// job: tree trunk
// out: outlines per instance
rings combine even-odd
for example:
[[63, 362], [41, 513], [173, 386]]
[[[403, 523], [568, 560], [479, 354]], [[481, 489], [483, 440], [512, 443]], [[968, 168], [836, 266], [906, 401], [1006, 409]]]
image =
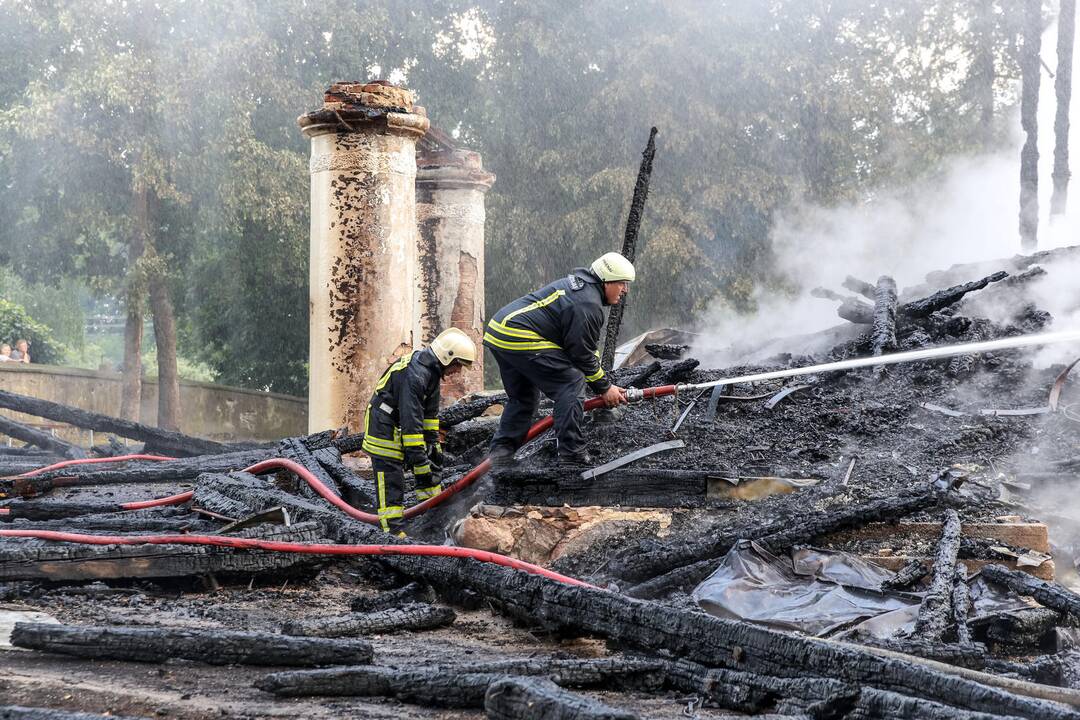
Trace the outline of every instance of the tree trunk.
[[128, 258], [126, 298], [126, 315], [122, 380], [121, 417], [136, 422], [140, 420], [141, 388], [141, 349], [143, 333], [143, 302], [144, 284], [141, 266], [147, 232], [147, 190], [140, 186], [133, 189], [132, 202], [132, 212], [134, 226], [128, 249]]
[[974, 28], [976, 39], [972, 54], [971, 76], [977, 105], [979, 106], [979, 129], [982, 142], [987, 146], [992, 142], [993, 136], [995, 65], [995, 28], [994, 3], [989, 0], [974, 0], [975, 10]]
[[177, 345], [175, 315], [169, 292], [163, 260], [151, 249], [155, 259], [154, 268], [147, 278], [157, 353], [158, 379], [158, 401], [157, 424], [159, 428], [170, 430], [179, 430], [180, 407], [179, 380], [177, 365]]
[[1037, 248], [1038, 214], [1038, 131], [1037, 112], [1041, 69], [1040, 64], [1041, 35], [1042, 29], [1041, 0], [1025, 0], [1023, 10], [1023, 44], [1020, 57], [1022, 80], [1021, 105], [1021, 125], [1026, 137], [1021, 153], [1019, 228], [1022, 250], [1031, 251]]
[[1057, 104], [1055, 122], [1055, 147], [1053, 173], [1053, 189], [1050, 212], [1051, 216], [1066, 214], [1068, 185], [1071, 174], [1069, 169], [1068, 142], [1070, 126], [1069, 117], [1071, 94], [1071, 76], [1075, 30], [1075, 0], [1061, 0], [1058, 22], [1057, 52], [1058, 56], [1057, 73], [1055, 79], [1055, 91]]

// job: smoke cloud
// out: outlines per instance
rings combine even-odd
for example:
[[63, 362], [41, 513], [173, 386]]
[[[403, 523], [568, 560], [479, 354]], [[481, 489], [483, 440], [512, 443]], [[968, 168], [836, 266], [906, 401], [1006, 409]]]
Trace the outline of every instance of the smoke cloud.
[[[767, 340], [816, 332], [845, 323], [836, 316], [837, 301], [813, 297], [809, 292], [818, 286], [849, 295], [840, 285], [847, 274], [873, 283], [882, 274], [894, 276], [900, 288], [924, 283], [928, 272], [946, 269], [951, 265], [1012, 257], [1021, 252], [1018, 227], [1020, 134], [1018, 113], [1010, 125], [1016, 129], [1003, 148], [985, 155], [956, 157], [940, 175], [910, 186], [887, 188], [859, 202], [826, 207], [796, 201], [779, 213], [771, 238], [781, 274], [798, 290], [792, 296], [759, 286], [756, 298], [757, 313], [737, 316], [726, 304], [717, 304], [704, 315], [699, 339], [691, 352], [710, 368], [756, 359], [755, 353]], [[1040, 175], [1040, 250], [1080, 243], [1080, 190], [1074, 189], [1069, 215], [1048, 222], [1054, 140], [1053, 124], [1056, 105], [1053, 82], [1044, 76], [1040, 89], [1039, 119]], [[1055, 315], [1054, 330], [1080, 326], [1075, 289], [1076, 268], [1059, 267], [1035, 284], [1037, 305]], [[1056, 67], [1056, 24], [1048, 29], [1043, 45], [1043, 58], [1050, 67]], [[1073, 102], [1071, 110], [1074, 137], [1080, 124], [1080, 103]], [[1043, 361], [1069, 351], [1058, 347]], [[797, 349], [799, 342], [788, 348], [770, 346], [773, 351]]]

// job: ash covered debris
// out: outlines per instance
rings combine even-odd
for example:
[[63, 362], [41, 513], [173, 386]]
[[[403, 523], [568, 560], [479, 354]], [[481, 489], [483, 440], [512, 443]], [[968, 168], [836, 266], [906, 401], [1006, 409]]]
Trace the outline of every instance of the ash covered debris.
[[[588, 582], [588, 587], [462, 558], [385, 555], [373, 559], [280, 554], [262, 547], [201, 547], [181, 543], [92, 546], [35, 539], [0, 539], [0, 595], [22, 609], [49, 612], [64, 624], [21, 626], [16, 644], [52, 650], [77, 638], [78, 655], [157, 662], [169, 654], [155, 649], [184, 637], [188, 678], [201, 678], [203, 654], [225, 642], [235, 662], [249, 662], [261, 648], [316, 647], [310, 662], [334, 667], [287, 673], [245, 672], [244, 692], [268, 708], [298, 694], [515, 713], [521, 702], [541, 703], [558, 716], [669, 717], [692, 694], [701, 714], [731, 712], [821, 717], [1080, 717], [1080, 700], [1071, 688], [1080, 666], [1064, 638], [1075, 621], [1080, 599], [1066, 587], [1032, 577], [1061, 576], [1072, 562], [1067, 523], [1053, 523], [1053, 559], [1045, 528], [1050, 514], [1068, 518], [1069, 505], [1051, 502], [1038, 489], [1068, 487], [1078, 465], [1078, 425], [1064, 413], [1078, 398], [1061, 365], [1039, 363], [1025, 348], [972, 356], [960, 367], [950, 358], [892, 366], [879, 378], [870, 369], [680, 393], [590, 421], [586, 437], [597, 465], [678, 438], [683, 443], [585, 481], [582, 470], [553, 463], [553, 448], [540, 436], [516, 465], [422, 516], [407, 540], [392, 538], [343, 511], [339, 502], [370, 509], [376, 487], [349, 456], [360, 443], [332, 432], [172, 461], [76, 465], [5, 481], [0, 529], [223, 537], [238, 541], [394, 546], [441, 544], [451, 530], [459, 545], [502, 541], [491, 548]], [[971, 310], [976, 293], [924, 315], [895, 312], [895, 345], [904, 350], [1015, 336], [1053, 327], [1054, 319], [1031, 300], [1030, 290], [1055, 271], [981, 290], [1000, 293], [1016, 310], [1004, 319]], [[633, 386], [699, 382], [888, 352], [890, 329], [868, 328], [813, 355], [783, 355], [707, 370], [680, 348], [665, 358], [615, 371], [616, 382]], [[469, 398], [446, 409], [448, 465], [458, 478], [481, 458], [495, 426], [482, 415], [499, 397]], [[3, 454], [19, 473], [59, 460], [54, 449]], [[280, 468], [271, 474], [243, 470], [268, 457], [288, 457], [327, 489]], [[1056, 383], [1058, 411], [1024, 415], [982, 413], [1050, 406], [1049, 393]], [[886, 278], [867, 290], [882, 299], [885, 317], [895, 297]], [[782, 585], [795, 603], [782, 618], [773, 600]], [[938, 291], [900, 292], [897, 309]], [[147, 498], [187, 496], [166, 507], [141, 507]], [[39, 657], [0, 651], [15, 668]], [[481, 516], [489, 534], [458, 532]], [[846, 603], [847, 614], [821, 612], [824, 603]], [[623, 652], [603, 651], [584, 638], [600, 638]], [[15, 698], [25, 703], [30, 691], [17, 686]]]

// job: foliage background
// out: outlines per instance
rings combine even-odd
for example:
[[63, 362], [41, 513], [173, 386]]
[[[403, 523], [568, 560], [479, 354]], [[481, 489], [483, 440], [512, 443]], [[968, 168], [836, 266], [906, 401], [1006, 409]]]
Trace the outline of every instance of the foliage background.
[[319, 0], [189, 0], [185, 2], [89, 0], [0, 0], [0, 265], [20, 281], [24, 299], [74, 351], [84, 346], [74, 308], [113, 302], [137, 268], [127, 266], [131, 182], [145, 183], [159, 199], [157, 251], [166, 267], [178, 319], [182, 365], [229, 384], [300, 394], [306, 392], [308, 149], [294, 119], [320, 103], [322, 90], [333, 80], [387, 77], [413, 88], [435, 123], [478, 152], [499, 178], [487, 198], [487, 306], [489, 310], [619, 244], [639, 159], [651, 124], [660, 128], [656, 165], [639, 248], [639, 278], [624, 323], [624, 337], [659, 323], [687, 326], [717, 302], [741, 312], [753, 311], [755, 290], [791, 291], [791, 279], [776, 273], [770, 234], [779, 210], [801, 200], [828, 206], [872, 197], [876, 189], [939, 173], [949, 158], [1000, 144], [1016, 98], [1018, 19], [1002, 0], [671, 0], [565, 2], [554, 0]]

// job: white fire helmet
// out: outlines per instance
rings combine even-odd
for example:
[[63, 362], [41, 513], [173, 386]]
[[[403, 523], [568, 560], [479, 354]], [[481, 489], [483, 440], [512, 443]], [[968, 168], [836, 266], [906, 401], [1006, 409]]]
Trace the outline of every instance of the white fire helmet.
[[633, 264], [621, 254], [610, 251], [593, 262], [590, 268], [603, 282], [634, 281], [636, 276]]
[[440, 333], [431, 343], [430, 347], [442, 365], [447, 366], [456, 360], [467, 365], [476, 361], [476, 348], [472, 340], [459, 328], [452, 327]]

